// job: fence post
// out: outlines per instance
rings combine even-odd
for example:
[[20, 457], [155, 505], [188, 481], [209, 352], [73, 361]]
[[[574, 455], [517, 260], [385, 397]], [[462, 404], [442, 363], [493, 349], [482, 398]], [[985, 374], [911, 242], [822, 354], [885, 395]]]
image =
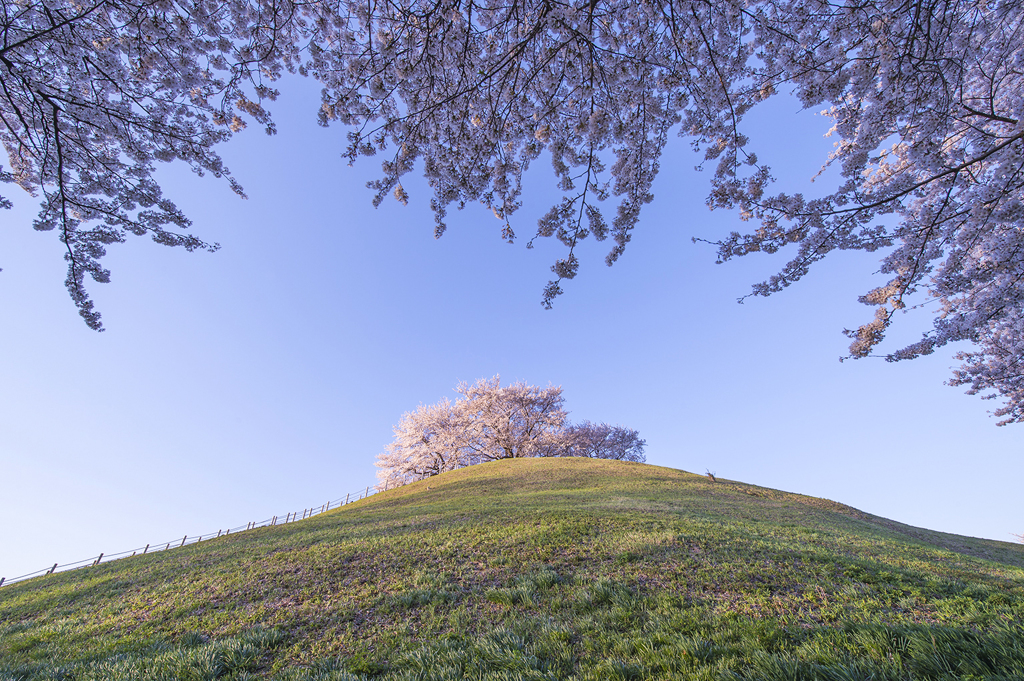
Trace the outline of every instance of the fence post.
[[168, 550], [170, 546], [170, 543], [169, 543], [165, 546], [165, 550]]
[[219, 538], [221, 536], [222, 532], [222, 530], [218, 530], [218, 532], [217, 537]]
[[94, 563], [93, 562], [93, 566], [95, 566], [99, 564], [104, 554], [102, 551], [101, 553]]
[[367, 486], [364, 494], [364, 498], [368, 497], [369, 490], [369, 486]]
[[272, 526], [276, 525], [277, 516], [275, 515], [272, 520], [271, 524]]
[[143, 553], [146, 554], [150, 545], [148, 543], [145, 548]]
[[187, 538], [187, 535], [185, 535], [179, 547], [185, 546], [184, 545]]
[[385, 481], [385, 486], [384, 491], [387, 491], [388, 487], [388, 480]]
[[5, 577], [0, 577], [0, 586], [2, 586], [4, 581], [5, 581]]
[[350, 494], [348, 492], [346, 495], [345, 505], [347, 505], [349, 502], [349, 498]]
[[48, 575], [52, 574], [58, 565], [58, 563], [55, 563], [49, 570], [46, 574]]

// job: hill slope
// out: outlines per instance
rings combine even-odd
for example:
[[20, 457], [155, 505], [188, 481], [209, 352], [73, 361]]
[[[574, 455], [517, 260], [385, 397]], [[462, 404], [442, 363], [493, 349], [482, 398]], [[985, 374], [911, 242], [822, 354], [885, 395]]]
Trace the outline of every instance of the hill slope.
[[40, 578], [0, 589], [0, 679], [158, 679], [162, 678], [401, 679], [967, 679], [1024, 677], [1024, 546], [910, 528], [833, 502], [648, 465], [580, 459], [522, 459], [475, 466], [407, 486], [298, 523], [256, 530], [170, 551]]

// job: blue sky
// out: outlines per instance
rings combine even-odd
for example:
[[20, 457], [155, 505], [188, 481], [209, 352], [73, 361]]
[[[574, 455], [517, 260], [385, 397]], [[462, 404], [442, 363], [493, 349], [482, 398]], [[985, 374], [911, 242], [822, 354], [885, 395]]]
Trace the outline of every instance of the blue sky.
[[[217, 254], [190, 254], [137, 239], [109, 249], [113, 283], [91, 288], [108, 330], [100, 335], [85, 328], [63, 289], [62, 247], [54, 234], [31, 231], [34, 200], [19, 193], [0, 230], [0, 304], [6, 327], [0, 359], [0, 576], [10, 577], [51, 565], [218, 529], [315, 505], [374, 482], [373, 458], [391, 440], [391, 428], [405, 410], [449, 396], [458, 381], [492, 376], [562, 386], [571, 417], [629, 425], [647, 439], [648, 462], [828, 498], [912, 525], [1008, 541], [1024, 530], [1020, 426], [997, 428], [988, 403], [944, 385], [955, 349], [894, 366], [877, 359], [838, 363], [849, 342], [841, 333], [872, 315], [855, 297], [880, 281], [876, 255], [847, 252], [825, 260], [806, 280], [769, 299], [735, 300], [783, 264], [782, 256], [759, 256], [717, 266], [713, 247], [690, 242], [744, 229], [734, 214], [706, 209], [707, 175], [692, 171], [698, 160], [684, 140], [674, 139], [665, 153], [654, 195], [625, 254], [612, 269], [602, 263], [608, 244], [589, 243], [582, 251], [582, 270], [549, 312], [539, 302], [560, 245], [550, 239], [526, 250], [538, 217], [558, 198], [541, 163], [528, 179], [525, 206], [513, 219], [521, 241], [511, 246], [500, 241], [500, 223], [481, 206], [452, 214], [448, 234], [434, 241], [428, 189], [418, 177], [405, 183], [412, 197], [407, 208], [391, 202], [373, 210], [366, 184], [379, 166], [369, 158], [351, 168], [341, 159], [345, 129], [316, 127], [317, 90], [310, 82], [287, 80], [276, 113], [281, 133], [270, 139], [253, 127], [221, 150], [251, 198], [240, 201], [224, 183], [171, 166], [160, 171], [166, 192], [193, 219], [195, 234], [223, 245]], [[751, 115], [749, 131], [762, 160], [774, 166], [781, 188], [806, 191], [831, 143], [821, 137], [828, 123], [783, 100]], [[930, 322], [927, 310], [903, 316], [888, 348], [915, 338]]]

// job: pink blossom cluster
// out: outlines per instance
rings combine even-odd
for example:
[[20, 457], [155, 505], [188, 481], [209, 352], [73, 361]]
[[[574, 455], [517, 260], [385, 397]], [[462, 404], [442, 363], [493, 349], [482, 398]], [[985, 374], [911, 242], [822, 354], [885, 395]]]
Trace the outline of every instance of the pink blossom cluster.
[[[1024, 420], [1024, 203], [1024, 15], [1017, 0], [906, 3], [901, 0], [396, 0], [368, 3], [351, 0], [87, 0], [1, 0], [0, 137], [11, 161], [0, 177], [42, 197], [36, 229], [56, 230], [67, 248], [68, 288], [88, 325], [101, 328], [84, 287], [84, 275], [106, 282], [110, 275], [99, 263], [107, 245], [136, 234], [188, 249], [217, 248], [188, 233], [189, 221], [161, 192], [152, 175], [156, 161], [184, 160], [197, 173], [224, 177], [241, 193], [212, 147], [252, 121], [275, 130], [263, 104], [278, 94], [268, 85], [288, 69], [310, 76], [324, 85], [319, 122], [350, 125], [348, 157], [384, 155], [375, 199], [409, 200], [401, 178], [419, 168], [430, 183], [437, 236], [444, 232], [447, 209], [481, 202], [499, 219], [502, 239], [515, 240], [512, 217], [522, 205], [522, 177], [542, 154], [549, 160], [563, 195], [540, 219], [534, 237], [556, 237], [566, 248], [542, 297], [547, 307], [582, 265], [574, 250], [582, 239], [611, 240], [608, 265], [622, 255], [650, 193], [670, 131], [685, 137], [711, 163], [709, 207], [735, 209], [752, 228], [717, 241], [720, 259], [787, 249], [790, 258], [776, 275], [754, 287], [753, 295], [769, 295], [802, 278], [814, 263], [836, 250], [878, 251], [889, 282], [861, 297], [876, 313], [851, 334], [851, 357], [874, 354], [898, 310], [917, 305], [934, 306], [934, 323], [917, 342], [882, 354], [890, 362], [918, 357], [950, 343], [967, 341], [951, 383], [1004, 401], [1001, 424]], [[783, 92], [832, 118], [835, 150], [823, 163], [837, 167], [842, 180], [814, 199], [795, 192], [769, 193], [772, 175], [743, 133], [744, 119], [756, 105]], [[603, 201], [615, 197], [614, 215], [604, 216]]]
[[585, 421], [576, 425], [568, 422], [561, 387], [537, 387], [521, 382], [501, 387], [499, 376], [492, 379], [482, 379], [474, 384], [461, 383], [455, 390], [462, 396], [453, 403], [446, 398], [433, 405], [420, 405], [416, 410], [406, 413], [394, 428], [395, 439], [376, 459], [381, 489], [398, 486], [478, 463], [509, 458], [571, 456], [644, 462], [644, 442], [635, 430]]

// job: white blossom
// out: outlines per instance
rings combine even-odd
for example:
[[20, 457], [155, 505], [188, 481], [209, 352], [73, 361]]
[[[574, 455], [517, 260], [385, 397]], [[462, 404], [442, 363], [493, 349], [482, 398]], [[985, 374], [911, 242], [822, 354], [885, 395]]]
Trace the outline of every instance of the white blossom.
[[[564, 246], [542, 300], [548, 306], [581, 267], [574, 249], [584, 239], [611, 240], [607, 264], [621, 257], [647, 203], [670, 132], [688, 138], [710, 169], [708, 207], [734, 209], [753, 229], [716, 240], [721, 260], [788, 249], [789, 259], [776, 275], [754, 287], [753, 295], [770, 295], [793, 283], [834, 250], [878, 251], [889, 283], [861, 297], [877, 311], [852, 335], [851, 357], [874, 354], [898, 311], [926, 299], [937, 310], [932, 327], [917, 342], [883, 355], [890, 361], [912, 359], [959, 340], [968, 343], [951, 383], [1006, 403], [994, 412], [1006, 423], [1024, 420], [1024, 318], [1024, 14], [1016, 0], [913, 4], [884, 0], [611, 0], [571, 3], [558, 0], [386, 0], [382, 2], [255, 0], [141, 2], [137, 0], [0, 0], [3, 42], [0, 48], [0, 135], [10, 159], [0, 178], [41, 196], [37, 229], [56, 230], [67, 247], [68, 288], [89, 326], [101, 326], [83, 285], [85, 274], [102, 283], [110, 275], [99, 263], [107, 245], [137, 234], [190, 249], [215, 247], [188, 233], [189, 221], [161, 193], [152, 176], [155, 161], [184, 161], [196, 172], [225, 178], [242, 193], [212, 148], [252, 121], [274, 130], [263, 103], [277, 95], [267, 84], [291, 68], [323, 85], [320, 123], [350, 125], [347, 158], [383, 154], [381, 177], [371, 183], [377, 204], [391, 194], [406, 202], [401, 176], [419, 169], [430, 183], [436, 235], [443, 235], [448, 208], [480, 202], [500, 218], [502, 239], [515, 239], [512, 222], [522, 205], [522, 177], [542, 155], [550, 162], [563, 197], [539, 219], [535, 238], [556, 237]], [[771, 189], [772, 173], [743, 133], [745, 119], [761, 102], [782, 93], [831, 118], [835, 152], [822, 162], [837, 168], [842, 179], [816, 198]], [[606, 217], [603, 202], [613, 197], [618, 203]]]
[[[970, 344], [951, 383], [1007, 402], [995, 412], [1007, 422], [1024, 420], [1024, 340], [1021, 336], [1024, 287], [1024, 13], [1014, 1], [906, 4], [889, 0], [829, 3], [818, 0], [613, 0], [575, 4], [544, 1], [459, 3], [431, 0], [379, 5], [349, 30], [367, 32], [386, 25], [397, 46], [391, 59], [367, 44], [359, 53], [332, 51], [329, 31], [313, 37], [323, 47], [311, 68], [325, 84], [324, 99], [337, 119], [355, 126], [349, 158], [412, 142], [432, 190], [437, 234], [443, 233], [447, 208], [479, 200], [509, 222], [520, 206], [521, 177], [543, 152], [548, 155], [564, 197], [540, 219], [535, 238], [556, 237], [568, 251], [556, 261], [543, 301], [548, 306], [582, 267], [574, 248], [585, 237], [614, 242], [605, 261], [611, 265], [623, 252], [646, 204], [670, 130], [690, 139], [711, 168], [709, 207], [734, 209], [755, 228], [717, 240], [720, 260], [790, 248], [790, 260], [776, 275], [754, 287], [753, 295], [770, 295], [796, 281], [833, 250], [856, 249], [879, 252], [890, 283], [861, 297], [877, 312], [852, 335], [851, 357], [870, 356], [882, 341], [896, 311], [926, 299], [939, 309], [932, 328], [916, 343], [883, 355], [891, 361], [913, 358], [960, 340]], [[824, 162], [839, 169], [842, 179], [818, 198], [771, 190], [772, 174], [743, 133], [744, 119], [762, 100], [786, 93], [832, 118], [835, 152]], [[362, 74], [372, 71], [385, 79], [388, 102], [369, 102]], [[402, 166], [388, 165], [376, 188], [386, 192], [415, 166], [407, 160]], [[615, 196], [619, 204], [606, 222], [601, 201]]]
[[264, 82], [276, 79], [286, 61], [297, 56], [296, 38], [289, 25], [291, 9], [256, 0], [232, 0], [226, 3], [50, 0], [0, 0], [0, 82], [0, 140], [8, 153], [9, 169], [0, 169], [0, 181], [13, 182], [41, 198], [41, 209], [33, 226], [38, 230], [55, 230], [66, 247], [67, 286], [87, 325], [101, 330], [100, 318], [83, 286], [86, 274], [99, 283], [109, 281], [109, 272], [99, 264], [109, 244], [125, 241], [129, 234], [148, 235], [158, 243], [193, 250], [218, 248], [186, 232], [191, 222], [166, 198], [152, 176], [155, 161], [184, 161], [197, 173], [226, 178], [236, 193], [244, 194], [212, 147], [246, 126], [240, 111], [273, 133], [273, 124], [260, 102], [277, 96]]
[[574, 425], [568, 422], [560, 386], [543, 388], [520, 382], [503, 387], [498, 376], [491, 379], [482, 379], [473, 384], [462, 383], [455, 389], [462, 397], [453, 403], [446, 399], [434, 405], [418, 407], [415, 411], [406, 413], [394, 428], [395, 438], [377, 458], [379, 488], [395, 487], [470, 465], [494, 460], [529, 457], [574, 456], [644, 462], [644, 443], [635, 430], [587, 422]]

